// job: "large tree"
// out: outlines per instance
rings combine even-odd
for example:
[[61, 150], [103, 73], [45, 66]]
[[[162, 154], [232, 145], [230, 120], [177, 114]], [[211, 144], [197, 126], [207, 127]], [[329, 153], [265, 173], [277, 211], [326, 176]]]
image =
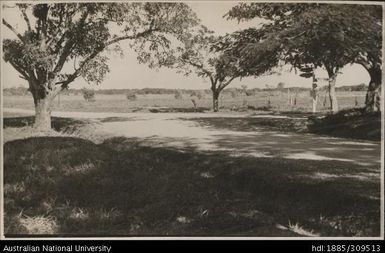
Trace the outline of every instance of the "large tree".
[[220, 37], [213, 35], [213, 32], [208, 30], [206, 27], [202, 26], [201, 28], [185, 37], [185, 39], [182, 46], [178, 47], [177, 55], [175, 55], [175, 64], [172, 66], [178, 70], [178, 71], [187, 75], [194, 73], [198, 76], [209, 80], [213, 98], [213, 111], [216, 112], [220, 109], [218, 103], [220, 92], [232, 82], [236, 77], [241, 77], [241, 73], [237, 71], [236, 61], [233, 57], [225, 55], [218, 50], [214, 50], [214, 46], [220, 41]]
[[373, 6], [359, 6], [353, 14], [356, 18], [353, 19], [352, 26], [356, 29], [364, 30], [364, 33], [357, 33], [357, 35], [361, 35], [361, 37], [357, 38], [356, 42], [353, 46], [354, 51], [358, 52], [358, 56], [355, 58], [354, 62], [363, 66], [367, 71], [369, 73], [370, 79], [365, 101], [365, 109], [369, 112], [381, 110], [380, 105], [380, 92], [382, 80], [382, 29], [383, 15], [381, 6], [371, 5]]
[[[333, 113], [339, 109], [335, 93], [335, 86], [337, 74], [341, 68], [350, 63], [359, 63], [367, 68], [370, 75], [374, 76], [369, 70], [372, 65], [378, 74], [382, 72], [379, 67], [381, 63], [381, 21], [381, 6], [315, 4], [277, 3], [252, 3], [250, 4], [241, 4], [233, 8], [227, 15], [231, 18], [236, 18], [240, 20], [246, 20], [258, 17], [270, 21], [260, 29], [275, 34], [275, 39], [280, 41], [281, 45], [280, 50], [281, 58], [296, 67], [301, 68], [308, 65], [325, 68], [329, 76], [329, 95]], [[367, 106], [372, 103], [368, 102], [373, 96], [368, 90]], [[378, 79], [373, 77], [371, 83], [378, 83]]]
[[137, 51], [139, 61], [154, 66], [166, 65], [170, 64], [168, 57], [171, 42], [182, 38], [189, 28], [198, 24], [198, 18], [185, 3], [152, 3], [63, 3], [41, 4], [17, 4], [16, 6], [19, 10], [26, 29], [22, 31], [16, 30], [18, 26], [6, 19], [2, 20], [4, 26], [12, 32], [15, 36], [3, 40], [4, 60], [13, 66], [19, 73], [21, 78], [27, 80], [35, 105], [35, 127], [39, 130], [46, 130], [51, 128], [51, 107], [53, 99], [58, 94], [77, 78], [82, 76], [87, 82], [100, 83], [105, 75], [109, 70], [107, 62], [108, 58], [103, 52], [107, 50], [119, 50], [119, 41], [130, 40], [130, 45]]
[[[200, 77], [207, 78], [210, 82], [210, 88], [212, 92], [213, 100], [213, 111], [217, 112], [219, 109], [218, 99], [220, 94], [234, 79], [252, 75], [259, 75], [274, 67], [277, 63], [277, 59], [275, 51], [270, 48], [276, 46], [276, 43], [262, 43], [258, 44], [262, 39], [261, 35], [256, 35], [254, 30], [250, 30], [250, 33], [234, 33], [223, 36], [216, 36], [205, 27], [201, 27], [201, 29], [187, 36], [182, 47], [179, 47], [179, 52], [176, 58], [173, 66], [186, 75], [193, 73]], [[248, 43], [242, 43], [246, 36], [248, 39]], [[254, 49], [257, 44], [258, 49]]]

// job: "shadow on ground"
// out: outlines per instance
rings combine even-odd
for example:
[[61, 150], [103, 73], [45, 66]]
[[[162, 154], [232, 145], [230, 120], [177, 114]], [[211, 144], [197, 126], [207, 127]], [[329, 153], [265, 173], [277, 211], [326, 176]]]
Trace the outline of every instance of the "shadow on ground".
[[[187, 119], [197, 122], [202, 126], [225, 130], [238, 131], [256, 131], [259, 129], [271, 130], [283, 132], [312, 133], [320, 135], [374, 141], [381, 142], [381, 113], [377, 112], [373, 113], [367, 113], [361, 108], [356, 108], [341, 111], [336, 114], [331, 114], [319, 113], [315, 114], [309, 113], [273, 113], [273, 115], [285, 116], [281, 118], [269, 117], [235, 117], [231, 118], [219, 117], [191, 118]], [[261, 115], [260, 113], [255, 115]]]
[[323, 118], [312, 117], [308, 119], [310, 120], [308, 127], [310, 132], [318, 134], [347, 138], [364, 139], [364, 140], [381, 141], [381, 112], [374, 112], [370, 113], [366, 112], [364, 108], [354, 108], [356, 109], [343, 110], [335, 114], [330, 114]]
[[185, 120], [187, 120], [196, 122], [205, 127], [211, 127], [217, 129], [226, 130], [247, 132], [251, 132], [256, 131], [261, 129], [276, 130], [284, 132], [307, 132], [307, 118], [301, 117], [303, 118], [278, 118], [268, 117], [264, 118], [242, 117], [234, 117], [230, 118], [218, 117], [207, 117], [203, 118], [190, 118]]
[[[57, 131], [65, 131], [71, 128], [78, 127], [82, 125], [86, 124], [89, 122], [87, 120], [83, 119], [82, 120], [78, 119], [59, 117], [52, 117], [52, 128]], [[23, 117], [17, 116], [19, 117], [7, 117], [3, 118], [3, 128], [16, 128], [32, 126], [34, 123], [34, 116], [21, 116]]]
[[39, 234], [85, 236], [95, 235], [114, 236], [174, 235], [181, 236], [313, 236], [380, 236], [380, 169], [338, 161], [319, 161], [279, 158], [233, 157], [224, 152], [203, 152], [191, 147], [179, 151], [171, 148], [143, 146], [140, 140], [127, 138], [111, 138], [98, 145], [84, 139], [64, 137], [41, 137], [7, 142], [4, 146], [4, 177], [5, 233], [7, 237]]

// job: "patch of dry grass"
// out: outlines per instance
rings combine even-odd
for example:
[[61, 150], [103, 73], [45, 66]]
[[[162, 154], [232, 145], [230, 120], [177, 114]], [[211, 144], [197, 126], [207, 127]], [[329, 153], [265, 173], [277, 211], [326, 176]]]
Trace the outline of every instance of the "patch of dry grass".
[[288, 229], [299, 235], [303, 236], [314, 237], [318, 237], [321, 235], [318, 233], [316, 233], [312, 230], [308, 230], [301, 226], [297, 223], [293, 224], [289, 221]]
[[58, 233], [59, 227], [55, 218], [56, 217], [48, 216], [44, 216], [40, 215], [42, 216], [38, 216], [28, 217], [30, 216], [21, 217], [19, 221], [20, 222], [20, 226], [24, 228], [28, 235], [29, 234], [39, 234], [50, 235]]
[[21, 213], [11, 216], [5, 215], [5, 222], [7, 225], [5, 228], [5, 234], [11, 233], [15, 233], [13, 232], [17, 230], [19, 235], [50, 235], [57, 234], [59, 230], [59, 226], [58, 226], [56, 218], [53, 216], [45, 215], [41, 215], [29, 216], [25, 215]]
[[33, 126], [34, 116], [7, 115], [12, 117], [4, 118], [3, 127], [3, 143], [10, 141], [29, 138], [34, 137], [70, 137], [81, 138], [89, 140], [95, 143], [100, 143], [110, 136], [104, 135], [99, 132], [97, 133], [96, 129], [98, 126], [98, 121], [94, 121], [82, 119], [83, 120], [77, 119], [56, 117], [52, 117], [52, 129], [47, 131], [36, 131]]
[[[150, 108], [154, 109], [159, 108], [168, 108], [193, 109], [194, 107], [190, 96], [184, 95], [182, 99], [175, 99], [173, 94], [169, 94], [157, 95], [153, 94], [143, 95], [137, 95], [137, 100], [127, 100], [126, 95], [96, 95], [94, 102], [86, 102], [82, 96], [72, 96], [62, 95], [60, 98], [60, 105], [57, 101], [52, 108], [57, 111], [71, 111], [94, 112], [131, 112]], [[289, 106], [287, 94], [282, 94], [276, 93], [269, 96], [269, 92], [258, 92], [253, 96], [238, 96], [234, 98], [229, 94], [223, 94], [220, 96], [219, 103], [221, 110], [244, 110], [245, 103], [248, 108], [268, 108], [275, 111], [295, 111], [308, 112], [312, 110], [312, 99], [308, 92], [303, 92], [297, 95], [297, 104], [294, 106]], [[356, 97], [359, 106], [364, 106], [365, 92], [337, 92], [337, 96], [340, 108], [354, 108]], [[32, 96], [4, 96], [4, 107], [29, 109], [33, 108], [33, 103]], [[207, 94], [204, 98], [196, 100], [198, 108], [211, 110], [212, 106], [212, 100], [211, 95]], [[325, 106], [323, 104], [326, 97], [321, 95], [318, 106], [320, 111], [329, 111], [330, 103], [327, 98]], [[271, 104], [268, 104], [269, 99]]]

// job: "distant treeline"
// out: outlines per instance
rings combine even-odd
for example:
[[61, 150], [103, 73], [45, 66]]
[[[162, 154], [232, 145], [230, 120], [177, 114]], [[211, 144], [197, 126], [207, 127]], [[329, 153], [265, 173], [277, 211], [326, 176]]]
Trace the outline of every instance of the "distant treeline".
[[[206, 94], [211, 94], [211, 91], [209, 89], [201, 90], [173, 89], [157, 88], [145, 88], [141, 89], [115, 89], [95, 90], [95, 95], [111, 95], [134, 94], [140, 95], [157, 94], [159, 95], [164, 94], [175, 94], [177, 91], [183, 94], [194, 95], [198, 92]], [[269, 91], [294, 92], [298, 93], [303, 92], [310, 91], [310, 88], [300, 87], [287, 87], [283, 88], [278, 86], [275, 88], [255, 88], [251, 89], [233, 88], [228, 88], [223, 91], [224, 94], [230, 94], [237, 93], [241, 94], [246, 92], [248, 96], [252, 95], [256, 95], [258, 92]], [[26, 87], [14, 87], [10, 88], [3, 88], [3, 95], [8, 96], [20, 96], [27, 95], [29, 91]], [[338, 91], [367, 91], [368, 86], [364, 84], [358, 84], [360, 85], [343, 86], [335, 88]], [[76, 89], [70, 89], [62, 91], [62, 95], [82, 95], [82, 90]], [[327, 88], [327, 86], [324, 86], [323, 89]]]

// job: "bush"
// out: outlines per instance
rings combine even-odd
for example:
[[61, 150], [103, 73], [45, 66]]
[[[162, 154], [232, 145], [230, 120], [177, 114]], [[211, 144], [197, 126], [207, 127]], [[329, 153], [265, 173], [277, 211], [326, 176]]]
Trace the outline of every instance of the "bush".
[[84, 98], [87, 102], [91, 102], [95, 101], [95, 91], [92, 89], [82, 89], [82, 94]]
[[183, 97], [181, 91], [177, 90], [175, 93], [174, 97], [176, 98], [174, 99], [182, 99]]
[[133, 101], [137, 99], [136, 94], [134, 93], [130, 93], [126, 95], [126, 98], [131, 101]]
[[198, 91], [193, 91], [190, 96], [191, 97], [195, 97], [199, 100], [203, 98], [204, 98], [204, 94], [202, 92]]

